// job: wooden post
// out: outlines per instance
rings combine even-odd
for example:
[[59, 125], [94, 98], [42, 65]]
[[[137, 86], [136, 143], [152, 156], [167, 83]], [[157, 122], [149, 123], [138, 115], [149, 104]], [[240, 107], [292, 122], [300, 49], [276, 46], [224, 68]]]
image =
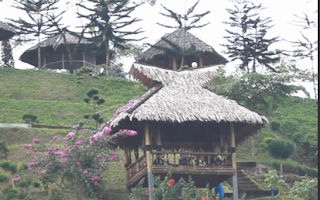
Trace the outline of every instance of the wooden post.
[[203, 65], [202, 55], [200, 55], [199, 62], [199, 67], [202, 67]]
[[232, 178], [233, 188], [233, 200], [238, 200], [238, 188], [237, 171], [236, 159], [235, 146], [235, 136], [234, 123], [232, 122], [230, 126], [231, 138], [231, 150], [232, 162], [232, 166], [235, 170], [235, 173]]
[[147, 122], [145, 125], [145, 144], [146, 154], [147, 168], [148, 184], [149, 200], [154, 200], [154, 197], [152, 189], [154, 189], [153, 178], [152, 169], [151, 146], [151, 141], [149, 129], [149, 125]]
[[173, 57], [173, 71], [177, 71], [177, 66], [176, 59], [177, 58]]

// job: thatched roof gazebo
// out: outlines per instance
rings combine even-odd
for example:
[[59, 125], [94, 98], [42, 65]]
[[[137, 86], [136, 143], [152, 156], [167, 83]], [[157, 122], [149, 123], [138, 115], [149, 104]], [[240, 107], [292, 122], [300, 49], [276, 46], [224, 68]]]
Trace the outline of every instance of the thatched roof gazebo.
[[[268, 121], [266, 117], [240, 105], [235, 101], [216, 94], [206, 88], [206, 84], [216, 75], [216, 67], [210, 67], [196, 68], [180, 71], [167, 70], [152, 66], [148, 66], [135, 63], [129, 72], [142, 83], [150, 89], [111, 120], [111, 127], [114, 132], [124, 128], [136, 130], [138, 135], [118, 140], [116, 145], [125, 150], [127, 173], [128, 171], [127, 183], [128, 187], [135, 185], [146, 173], [139, 171], [139, 175], [134, 173], [135, 167], [144, 168], [142, 162], [154, 161], [160, 155], [167, 155], [167, 161], [171, 166], [160, 166], [155, 162], [150, 169], [154, 174], [165, 174], [170, 169], [174, 178], [192, 176], [198, 186], [205, 186], [206, 182], [212, 185], [217, 184], [233, 175], [236, 169], [235, 152], [235, 147], [249, 137], [257, 133]], [[206, 165], [197, 167], [192, 164], [192, 169], [185, 166], [181, 166], [176, 158], [178, 154], [187, 154], [192, 158], [204, 157]], [[209, 162], [219, 154], [226, 156], [225, 166], [217, 168], [212, 167]], [[147, 157], [138, 155], [138, 148], [143, 148], [153, 156]], [[130, 151], [135, 151], [136, 161], [131, 163]], [[219, 153], [215, 152], [219, 149]]]
[[3, 40], [7, 40], [11, 38], [15, 35], [15, 30], [7, 24], [3, 22], [0, 21], [0, 41]]
[[[42, 68], [51, 69], [69, 69], [69, 57], [66, 49], [66, 45], [70, 46], [71, 52], [75, 47], [77, 50], [73, 57], [74, 70], [78, 69], [83, 66], [94, 67], [97, 65], [105, 63], [105, 55], [103, 54], [95, 55], [91, 52], [97, 48], [93, 47], [92, 43], [87, 40], [83, 38], [79, 41], [79, 37], [75, 35], [68, 33], [64, 33], [66, 40], [67, 44], [65, 44], [64, 39], [62, 34], [58, 34], [39, 43], [41, 51], [41, 62]], [[35, 45], [28, 49], [20, 56], [20, 60], [36, 67], [38, 67], [38, 55], [37, 51], [38, 49], [38, 45]]]
[[[183, 30], [185, 29], [180, 28], [169, 34], [164, 35], [154, 46], [159, 46], [163, 48], [173, 48], [167, 41], [168, 41], [180, 47], [185, 50], [192, 49], [197, 53], [189, 55], [185, 55], [184, 64], [191, 66], [191, 62], [197, 62], [199, 65], [199, 67], [205, 66], [209, 66], [223, 64], [227, 63], [227, 59], [226, 59], [218, 53], [210, 46], [189, 32]], [[136, 57], [136, 63], [155, 66], [162, 68], [177, 70], [182, 59], [182, 55], [170, 55], [164, 50], [160, 48], [151, 47]]]

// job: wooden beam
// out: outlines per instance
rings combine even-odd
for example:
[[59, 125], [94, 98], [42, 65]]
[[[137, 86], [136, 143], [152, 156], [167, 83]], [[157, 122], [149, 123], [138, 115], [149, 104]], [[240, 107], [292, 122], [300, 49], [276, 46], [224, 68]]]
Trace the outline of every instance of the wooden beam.
[[236, 161], [235, 145], [235, 136], [234, 123], [231, 123], [230, 126], [231, 138], [230, 147], [231, 145], [232, 161], [232, 167], [236, 170], [237, 170]]
[[173, 71], [177, 71], [178, 69], [177, 68], [177, 64], [176, 59], [177, 58], [173, 57]]
[[150, 134], [149, 125], [147, 122], [145, 125], [145, 144], [146, 154], [147, 170], [148, 182], [149, 200], [154, 200], [154, 195], [152, 190], [154, 189], [153, 179], [152, 168], [151, 151], [151, 139]]

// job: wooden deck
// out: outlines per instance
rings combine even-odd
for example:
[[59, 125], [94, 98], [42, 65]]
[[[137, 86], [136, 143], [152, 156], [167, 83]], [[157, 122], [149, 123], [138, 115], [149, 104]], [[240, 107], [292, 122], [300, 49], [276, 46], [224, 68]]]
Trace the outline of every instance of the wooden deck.
[[[175, 152], [167, 153], [164, 157], [160, 158], [162, 162], [159, 162], [159, 157], [156, 156], [160, 153], [153, 152], [152, 160], [154, 161], [152, 167], [152, 171], [155, 176], [159, 176], [163, 178], [170, 172], [173, 178], [177, 181], [181, 178], [188, 180], [190, 175], [191, 177], [197, 187], [206, 187], [207, 183], [212, 187], [228, 179], [233, 176], [236, 171], [231, 165], [226, 158], [220, 165], [215, 165], [214, 163], [210, 163], [210, 156], [215, 156], [219, 153], [201, 153], [201, 156], [205, 155], [209, 160], [207, 158], [207, 163], [201, 162], [198, 160], [193, 159], [189, 159], [187, 163], [182, 164], [176, 156], [179, 153]], [[146, 157], [142, 156], [135, 162], [126, 167], [127, 169], [127, 187], [131, 188], [137, 185], [142, 178], [145, 178], [144, 186], [147, 186], [147, 172]], [[184, 155], [188, 154], [189, 158], [194, 158], [199, 154], [192, 153], [193, 155], [187, 152], [183, 152]], [[227, 158], [229, 154], [224, 157]]]

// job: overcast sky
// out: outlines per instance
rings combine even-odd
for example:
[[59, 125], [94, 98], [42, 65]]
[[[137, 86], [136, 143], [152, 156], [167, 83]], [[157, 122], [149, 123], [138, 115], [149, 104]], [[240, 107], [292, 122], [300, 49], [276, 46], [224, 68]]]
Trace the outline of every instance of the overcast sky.
[[[291, 25], [290, 22], [295, 19], [293, 14], [303, 16], [303, 12], [309, 14], [318, 9], [318, 0], [255, 0], [261, 3], [266, 8], [262, 16], [271, 17], [275, 26], [269, 30], [267, 37], [279, 36], [283, 39], [290, 40], [297, 40], [300, 36], [300, 32], [301, 28]], [[211, 12], [200, 21], [199, 24], [210, 22], [210, 24], [200, 29], [193, 29], [189, 31], [214, 48], [217, 52], [221, 53], [226, 49], [219, 44], [225, 44], [226, 40], [222, 37], [226, 35], [225, 29], [231, 29], [228, 25], [222, 23], [228, 20], [228, 14], [226, 8], [233, 7], [233, 3], [227, 0], [201, 0], [193, 13], [202, 13], [209, 10]], [[162, 27], [155, 23], [160, 22], [164, 24], [175, 24], [174, 20], [161, 16], [159, 12], [166, 12], [160, 5], [160, 3], [170, 9], [182, 14], [187, 9], [194, 4], [197, 0], [159, 0], [155, 6], [144, 5], [135, 10], [133, 15], [143, 20], [132, 26], [132, 28], [136, 28], [141, 27], [145, 32], [138, 37], [148, 37], [140, 43], [154, 43], [166, 33], [172, 32], [175, 30]], [[5, 18], [16, 18], [19, 16], [25, 17], [24, 13], [10, 6], [13, 0], [4, 0], [0, 5], [0, 20], [5, 22], [9, 21]], [[14, 50], [15, 67], [21, 69], [33, 67], [18, 60], [19, 56], [27, 49], [36, 44], [34, 43], [29, 43]], [[76, 8], [71, 6], [65, 17], [64, 23], [73, 26], [80, 23], [75, 14]], [[289, 49], [291, 45], [285, 42], [279, 42], [271, 47], [273, 49]], [[318, 39], [318, 30], [314, 29], [311, 31], [305, 31], [306, 35], [314, 40]], [[134, 59], [124, 59], [125, 71], [128, 71]], [[308, 62], [299, 62], [299, 66], [303, 69], [308, 66]], [[228, 68], [234, 68], [235, 63], [226, 64]], [[315, 68], [317, 69], [318, 64], [316, 61]], [[223, 54], [226, 58], [228, 56]]]

